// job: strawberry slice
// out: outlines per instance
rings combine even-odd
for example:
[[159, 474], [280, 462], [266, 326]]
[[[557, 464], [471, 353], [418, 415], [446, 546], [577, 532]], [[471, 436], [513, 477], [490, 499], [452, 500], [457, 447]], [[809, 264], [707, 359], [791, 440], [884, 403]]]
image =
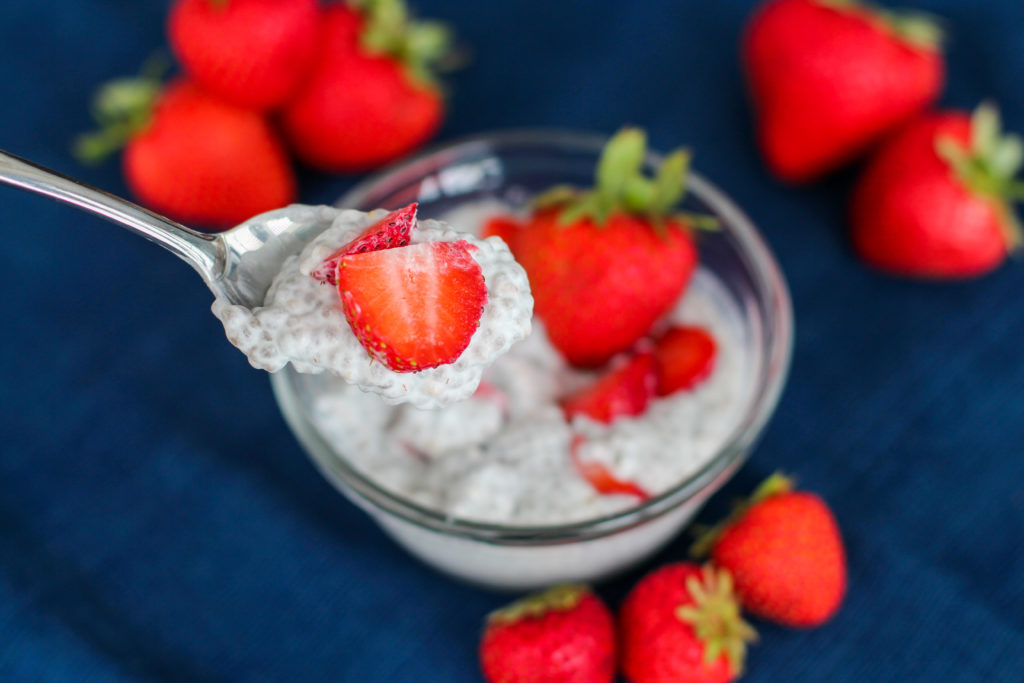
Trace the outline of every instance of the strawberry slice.
[[489, 218], [483, 225], [480, 232], [481, 238], [486, 238], [492, 236], [497, 236], [501, 238], [510, 249], [514, 251], [515, 241], [522, 227], [521, 222], [514, 216], [499, 215]]
[[657, 362], [657, 391], [659, 396], [665, 396], [678, 391], [690, 389], [709, 377], [713, 369], [717, 351], [716, 341], [704, 328], [681, 326], [671, 328], [655, 342], [655, 354]]
[[358, 236], [335, 252], [311, 273], [312, 277], [322, 282], [333, 285], [337, 285], [337, 271], [341, 258], [346, 255], [409, 245], [411, 234], [417, 225], [417, 201], [407, 206], [392, 212], [368, 227]]
[[615, 494], [635, 496], [642, 501], [651, 498], [650, 494], [637, 484], [619, 479], [603, 464], [599, 462], [582, 460], [579, 455], [579, 450], [585, 441], [584, 436], [576, 435], [571, 442], [570, 451], [570, 456], [572, 463], [581, 476], [599, 493], [607, 495]]
[[632, 357], [622, 366], [609, 372], [601, 377], [593, 384], [562, 400], [563, 411], [567, 420], [571, 420], [575, 415], [582, 414], [600, 422], [607, 423], [620, 416], [635, 416], [643, 413], [655, 392], [657, 382], [654, 355], [649, 352], [642, 352]]
[[485, 282], [479, 265], [470, 255], [471, 245], [462, 240], [454, 242], [430, 242], [342, 255], [337, 272], [337, 284], [346, 318], [353, 332], [372, 357], [396, 372], [414, 372], [454, 362], [466, 348], [478, 326], [487, 297]]

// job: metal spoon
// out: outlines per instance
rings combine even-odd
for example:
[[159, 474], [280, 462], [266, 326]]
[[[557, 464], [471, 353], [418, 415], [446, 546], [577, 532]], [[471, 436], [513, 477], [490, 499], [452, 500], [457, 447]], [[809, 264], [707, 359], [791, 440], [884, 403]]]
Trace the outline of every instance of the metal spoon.
[[0, 181], [20, 188], [56, 199], [107, 219], [164, 247], [191, 265], [215, 295], [251, 309], [263, 305], [267, 290], [285, 258], [300, 251], [307, 243], [331, 225], [322, 213], [311, 209], [295, 219], [295, 210], [272, 219], [265, 215], [261, 221], [247, 222], [221, 233], [209, 234], [197, 232], [128, 201], [46, 168], [0, 150]]

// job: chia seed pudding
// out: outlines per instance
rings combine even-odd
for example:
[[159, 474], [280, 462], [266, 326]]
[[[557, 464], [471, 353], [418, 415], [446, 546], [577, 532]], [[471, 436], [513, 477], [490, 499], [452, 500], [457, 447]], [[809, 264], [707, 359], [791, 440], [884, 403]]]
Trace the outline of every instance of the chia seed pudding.
[[[341, 381], [318, 382], [309, 417], [330, 446], [366, 476], [394, 494], [454, 518], [507, 525], [554, 525], [588, 520], [637, 505], [634, 495], [600, 494], [575, 468], [569, 450], [576, 437], [583, 437], [576, 456], [583, 461], [600, 462], [617, 478], [636, 483], [653, 496], [668, 490], [712, 459], [736, 427], [751, 384], [752, 353], [738, 306], [714, 274], [703, 268], [697, 270], [685, 293], [660, 325], [695, 325], [707, 329], [716, 341], [718, 353], [711, 375], [695, 388], [654, 400], [642, 416], [620, 417], [607, 425], [579, 415], [567, 423], [558, 399], [593, 381], [598, 373], [570, 368], [546, 339], [542, 323], [534, 319], [532, 333], [485, 369], [478, 389], [464, 400], [429, 412], [414, 404], [390, 405]], [[486, 217], [509, 210], [490, 202], [463, 207], [444, 218], [464, 233], [477, 233]]]

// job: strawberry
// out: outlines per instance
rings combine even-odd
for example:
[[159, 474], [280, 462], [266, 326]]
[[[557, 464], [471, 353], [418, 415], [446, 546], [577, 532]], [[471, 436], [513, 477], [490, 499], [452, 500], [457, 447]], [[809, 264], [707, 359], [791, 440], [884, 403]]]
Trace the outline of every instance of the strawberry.
[[792, 627], [808, 627], [821, 624], [833, 616], [841, 604], [846, 588], [846, 570], [845, 551], [835, 518], [822, 499], [811, 493], [793, 490], [792, 481], [777, 473], [761, 484], [746, 505], [739, 507], [730, 518], [710, 531], [695, 544], [694, 551], [698, 555], [710, 549], [711, 561], [732, 573], [739, 598], [746, 609], [764, 618]]
[[316, 53], [319, 10], [317, 0], [178, 0], [171, 8], [168, 19], [168, 33], [171, 46], [189, 77], [207, 90], [233, 104], [249, 108], [266, 109], [280, 105], [294, 93], [306, 77]]
[[653, 180], [642, 176], [646, 140], [642, 131], [627, 128], [613, 137], [603, 152], [596, 173], [596, 188], [585, 192], [563, 187], [554, 189], [537, 199], [537, 208], [516, 237], [515, 256], [528, 274], [535, 303], [535, 313], [543, 322], [550, 341], [572, 365], [595, 368], [634, 345], [674, 305], [686, 287], [698, 257], [689, 228], [708, 219], [671, 211], [684, 195], [688, 156], [682, 149], [666, 157]]
[[884, 11], [854, 0], [771, 0], [750, 19], [742, 48], [742, 62], [748, 79], [757, 121], [757, 133], [762, 153], [771, 170], [780, 178], [793, 183], [811, 180], [857, 156], [887, 131], [913, 118], [939, 96], [944, 80], [943, 58], [939, 46], [941, 35], [934, 22], [920, 13]]
[[671, 681], [684, 681], [696, 683], [724, 683], [741, 674], [747, 643], [757, 637], [752, 628], [743, 620], [733, 591], [729, 572], [685, 562], [678, 562], [663, 566], [642, 578], [627, 596], [620, 610], [619, 631], [621, 670], [630, 683], [659, 683]]
[[643, 413], [654, 394], [657, 383], [654, 356], [648, 352], [641, 352], [625, 361], [622, 365], [607, 372], [598, 378], [594, 383], [563, 399], [561, 403], [566, 419], [570, 420], [576, 415], [582, 414], [600, 422], [609, 423], [619, 416], [635, 416]]
[[605, 495], [631, 495], [642, 501], [650, 499], [650, 494], [636, 483], [619, 479], [601, 462], [583, 460], [580, 456], [579, 451], [586, 439], [581, 435], [575, 435], [570, 445], [570, 456], [572, 464], [580, 475], [598, 492]]
[[709, 376], [713, 370], [717, 349], [714, 338], [703, 328], [681, 326], [670, 328], [655, 341], [655, 352], [657, 376], [657, 394], [665, 397], [677, 391], [691, 389]]
[[860, 256], [869, 264], [897, 274], [929, 278], [960, 278], [980, 275], [996, 268], [1020, 241], [1020, 230], [1010, 202], [1024, 197], [1024, 183], [1014, 180], [1022, 159], [1021, 140], [1015, 136], [1001, 136], [998, 113], [984, 104], [972, 115], [952, 111], [931, 114], [906, 127], [884, 145], [866, 167], [853, 192], [850, 210], [853, 243]]
[[478, 326], [488, 294], [480, 267], [469, 253], [473, 247], [464, 241], [451, 242], [431, 242], [343, 255], [337, 270], [337, 284], [346, 318], [353, 332], [372, 357], [396, 372], [414, 372], [454, 362], [464, 351]]
[[407, 206], [389, 213], [369, 226], [353, 240], [341, 247], [316, 268], [310, 275], [316, 279], [331, 285], [337, 285], [337, 270], [344, 255], [404, 246], [408, 245], [413, 231], [417, 225], [416, 218], [418, 203], [414, 202]]
[[179, 81], [162, 90], [152, 76], [114, 81], [99, 91], [96, 104], [96, 116], [103, 129], [78, 139], [75, 152], [83, 161], [95, 161], [125, 144], [123, 163], [126, 182], [135, 196], [148, 207], [182, 222], [216, 228], [231, 227], [258, 213], [285, 206], [295, 200], [296, 182], [285, 148], [268, 122], [260, 113], [231, 105], [212, 97], [189, 81]]
[[282, 122], [287, 139], [299, 157], [312, 166], [326, 171], [364, 171], [396, 159], [424, 143], [436, 133], [443, 119], [443, 99], [430, 70], [447, 51], [447, 29], [434, 22], [410, 22], [402, 0], [362, 0], [362, 12], [342, 4], [330, 5], [324, 11], [320, 39], [320, 51], [309, 79], [283, 110]]
[[484, 677], [490, 683], [611, 683], [615, 673], [615, 634], [612, 614], [603, 602], [587, 586], [561, 585], [536, 595], [528, 597], [490, 615], [480, 645], [480, 657]]

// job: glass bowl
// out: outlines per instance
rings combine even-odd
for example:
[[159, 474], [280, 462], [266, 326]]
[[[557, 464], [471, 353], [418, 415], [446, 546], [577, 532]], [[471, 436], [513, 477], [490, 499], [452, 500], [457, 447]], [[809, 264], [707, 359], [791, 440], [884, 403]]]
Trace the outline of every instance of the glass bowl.
[[[459, 579], [494, 589], [528, 590], [562, 581], [596, 581], [635, 565], [669, 542], [745, 460], [774, 409], [787, 376], [792, 340], [792, 311], [786, 284], [774, 257], [755, 227], [737, 206], [709, 182], [692, 173], [684, 209], [716, 216], [722, 229], [701, 234], [697, 242], [702, 266], [716, 274], [741, 311], [744, 341], [751, 357], [749, 383], [734, 427], [716, 454], [693, 474], [662, 493], [625, 510], [581, 522], [542, 526], [513, 526], [456, 519], [388, 491], [364, 475], [329, 444], [311, 419], [311, 400], [324, 378], [286, 369], [271, 376], [273, 390], [288, 424], [323, 475], [342, 493], [368, 513], [393, 539], [428, 565]], [[363, 210], [399, 207], [418, 200], [421, 218], [438, 217], [473, 201], [496, 200], [520, 208], [539, 192], [556, 184], [590, 185], [605, 136], [562, 131], [509, 131], [474, 136], [427, 152], [359, 184], [341, 199], [338, 206]], [[659, 156], [650, 154], [647, 165], [657, 164]]]

